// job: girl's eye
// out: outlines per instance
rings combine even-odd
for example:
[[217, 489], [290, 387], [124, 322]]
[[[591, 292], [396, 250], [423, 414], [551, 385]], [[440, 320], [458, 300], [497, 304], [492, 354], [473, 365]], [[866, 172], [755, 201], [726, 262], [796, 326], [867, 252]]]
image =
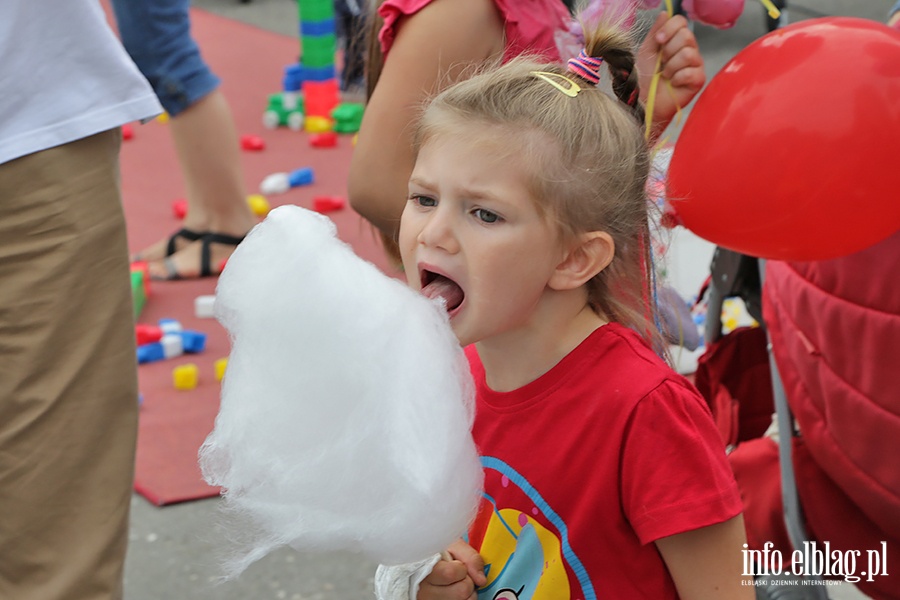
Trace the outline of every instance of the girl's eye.
[[500, 221], [500, 215], [485, 209], [479, 208], [473, 211], [474, 216], [480, 220], [485, 223], [494, 223]]
[[419, 195], [411, 195], [410, 198], [411, 201], [419, 206], [424, 207], [434, 207], [437, 203], [436, 199], [427, 196]]

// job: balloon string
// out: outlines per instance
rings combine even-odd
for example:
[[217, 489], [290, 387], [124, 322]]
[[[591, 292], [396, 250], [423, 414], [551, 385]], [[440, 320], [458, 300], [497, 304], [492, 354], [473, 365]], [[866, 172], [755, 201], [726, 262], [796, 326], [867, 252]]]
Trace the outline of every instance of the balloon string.
[[[661, 75], [662, 49], [659, 50], [657, 57], [654, 72], [649, 86], [647, 103], [645, 109], [645, 139], [649, 141], [651, 136], [653, 121], [653, 113], [658, 86]], [[665, 0], [667, 14], [670, 18], [674, 15], [674, 10], [672, 0]]]
[[773, 19], [779, 19], [781, 15], [780, 10], [773, 4], [771, 0], [760, 0], [764, 7], [768, 11], [768, 15]]

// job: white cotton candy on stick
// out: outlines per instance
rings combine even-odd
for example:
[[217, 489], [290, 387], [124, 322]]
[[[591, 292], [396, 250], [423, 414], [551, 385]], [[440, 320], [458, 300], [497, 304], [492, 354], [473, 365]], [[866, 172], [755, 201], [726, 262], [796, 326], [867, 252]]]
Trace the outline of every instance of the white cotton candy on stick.
[[337, 239], [334, 224], [326, 217], [296, 206], [278, 207], [248, 235], [229, 260], [216, 288], [216, 316], [230, 333], [232, 348], [215, 426], [201, 449], [201, 466], [207, 482], [222, 487], [226, 504], [240, 519], [252, 523], [251, 539], [230, 566], [234, 575], [276, 547], [288, 544], [301, 551], [356, 550], [385, 565], [416, 561], [440, 551], [464, 533], [476, 510], [483, 474], [471, 436], [474, 400], [469, 368], [441, 305], [425, 298], [356, 256], [349, 246]]

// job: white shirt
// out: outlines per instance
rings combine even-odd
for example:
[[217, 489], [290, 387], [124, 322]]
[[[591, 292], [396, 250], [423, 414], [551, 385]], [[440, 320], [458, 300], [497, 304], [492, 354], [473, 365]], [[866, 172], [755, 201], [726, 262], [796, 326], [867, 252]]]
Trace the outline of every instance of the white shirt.
[[70, 142], [137, 120], [154, 116], [162, 111], [153, 90], [131, 60], [109, 26], [98, 0], [0, 0], [0, 164], [42, 150]]

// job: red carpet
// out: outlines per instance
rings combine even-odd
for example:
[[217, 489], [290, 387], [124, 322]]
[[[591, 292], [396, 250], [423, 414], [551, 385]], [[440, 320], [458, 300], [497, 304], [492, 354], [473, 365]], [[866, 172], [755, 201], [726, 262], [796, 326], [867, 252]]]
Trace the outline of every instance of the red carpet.
[[[217, 495], [218, 490], [204, 484], [197, 462], [197, 451], [212, 427], [218, 410], [220, 386], [215, 377], [213, 363], [230, 352], [226, 332], [215, 320], [194, 318], [194, 298], [215, 293], [216, 279], [152, 283], [151, 295], [138, 322], [154, 323], [160, 318], [175, 318], [185, 327], [207, 333], [207, 350], [202, 354], [139, 366], [140, 389], [143, 396], [138, 443], [135, 489], [156, 505], [162, 505]], [[256, 193], [261, 180], [270, 173], [312, 166], [316, 183], [268, 198], [271, 205], [294, 204], [311, 208], [314, 195], [346, 196], [346, 180], [351, 150], [351, 135], [340, 136], [338, 149], [314, 149], [309, 146], [306, 134], [283, 129], [272, 131], [263, 129], [261, 121], [268, 94], [280, 90], [283, 67], [297, 60], [299, 41], [198, 10], [192, 10], [193, 33], [210, 65], [223, 81], [223, 90], [233, 110], [239, 133], [259, 135], [267, 144], [265, 151], [241, 153], [249, 193]], [[165, 125], [156, 121], [134, 128], [134, 138], [122, 144], [122, 185], [131, 251], [145, 247], [179, 229], [179, 223], [172, 213], [171, 202], [185, 194], [174, 148]], [[340, 237], [354, 247], [358, 254], [382, 268], [388, 267], [372, 231], [362, 219], [348, 208], [330, 215], [337, 225]], [[174, 366], [192, 362], [200, 368], [200, 385], [192, 391], [177, 391], [173, 386], [171, 373]]]

